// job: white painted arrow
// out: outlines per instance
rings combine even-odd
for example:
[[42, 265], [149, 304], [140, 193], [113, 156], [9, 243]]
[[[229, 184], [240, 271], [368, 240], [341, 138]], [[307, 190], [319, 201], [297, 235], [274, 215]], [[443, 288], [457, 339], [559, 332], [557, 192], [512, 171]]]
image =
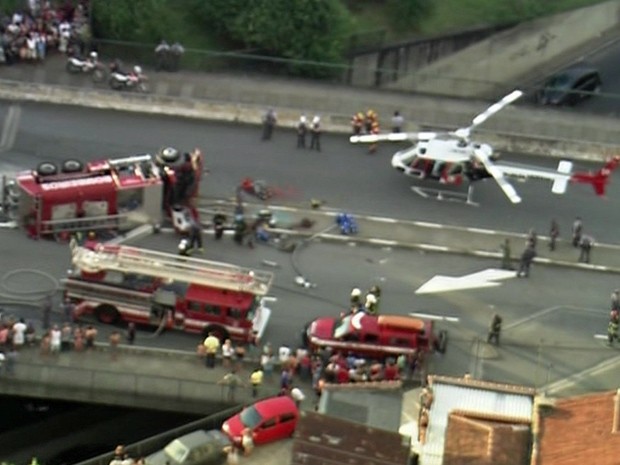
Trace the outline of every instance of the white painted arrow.
[[495, 287], [501, 285], [498, 281], [516, 277], [516, 271], [497, 269], [487, 269], [482, 271], [458, 277], [453, 277], [441, 275], [436, 275], [417, 289], [414, 293], [421, 294], [436, 293], [478, 288]]

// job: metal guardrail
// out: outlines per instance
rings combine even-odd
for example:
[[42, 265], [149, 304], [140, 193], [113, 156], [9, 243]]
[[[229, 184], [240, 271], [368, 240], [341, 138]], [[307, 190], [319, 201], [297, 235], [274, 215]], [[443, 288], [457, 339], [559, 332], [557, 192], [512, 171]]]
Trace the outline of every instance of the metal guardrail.
[[[204, 418], [170, 430], [135, 443], [125, 446], [126, 451], [131, 457], [136, 458], [142, 457], [157, 451], [166, 446], [169, 442], [178, 437], [200, 429], [210, 430], [211, 429], [219, 429], [224, 420], [237, 413], [243, 408], [239, 405], [216, 413], [208, 416]], [[78, 463], [77, 465], [108, 465], [114, 456], [113, 451]]]

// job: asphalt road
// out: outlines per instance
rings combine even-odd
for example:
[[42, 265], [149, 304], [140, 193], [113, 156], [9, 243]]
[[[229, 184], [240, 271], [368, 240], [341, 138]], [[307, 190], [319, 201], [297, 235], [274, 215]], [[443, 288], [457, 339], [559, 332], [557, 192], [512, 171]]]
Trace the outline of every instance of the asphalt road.
[[[611, 212], [620, 207], [620, 184], [613, 180], [609, 186], [607, 200], [596, 197], [588, 185], [573, 185], [564, 196], [552, 195], [549, 183], [542, 181], [514, 182], [524, 201], [518, 205], [510, 204], [492, 180], [477, 183], [474, 197], [482, 206], [472, 207], [463, 204], [423, 199], [411, 192], [412, 181], [390, 168], [389, 159], [397, 147], [383, 144], [375, 155], [368, 155], [364, 147], [350, 145], [343, 136], [323, 135], [323, 153], [295, 150], [295, 134], [277, 130], [273, 141], [261, 143], [259, 127], [201, 122], [179, 118], [156, 117], [86, 109], [32, 104], [21, 105], [21, 114], [12, 146], [0, 149], [0, 172], [9, 173], [18, 168], [29, 168], [44, 160], [60, 160], [68, 158], [91, 159], [151, 151], [168, 144], [187, 149], [198, 146], [204, 149], [207, 164], [211, 173], [202, 186], [202, 195], [222, 197], [232, 196], [235, 186], [246, 176], [262, 179], [282, 191], [277, 203], [306, 202], [311, 198], [325, 199], [331, 207], [356, 212], [458, 225], [523, 232], [532, 227], [542, 233], [547, 231], [551, 218], [558, 218], [562, 232], [568, 232], [575, 216], [579, 215], [584, 219], [585, 230], [601, 242], [617, 243], [617, 220]], [[505, 159], [554, 168], [557, 162], [549, 159], [506, 154]], [[0, 117], [5, 121], [10, 106], [0, 103]], [[576, 169], [594, 169], [594, 165], [576, 162]]]
[[[490, 262], [460, 257], [314, 243], [293, 256], [263, 246], [252, 251], [227, 241], [207, 249], [207, 258], [257, 267], [266, 259], [280, 263], [273, 292], [278, 299], [266, 338], [274, 344], [298, 345], [303, 326], [314, 317], [338, 313], [345, 308], [350, 288], [380, 283], [384, 289], [383, 312], [405, 313], [413, 311], [458, 317], [459, 323], [438, 323], [451, 331], [449, 355], [432, 359], [433, 372], [460, 375], [467, 371], [489, 379], [541, 385], [596, 365], [615, 354], [593, 336], [605, 331], [609, 291], [618, 286], [613, 276], [547, 268], [535, 269], [531, 280], [510, 280], [496, 288], [416, 296], [414, 290], [436, 274], [456, 276], [488, 268]], [[324, 136], [324, 152], [296, 151], [294, 133], [277, 131], [273, 142], [259, 142], [259, 129], [255, 127], [40, 105], [23, 105], [13, 145], [0, 153], [0, 172], [35, 166], [39, 161], [78, 158], [84, 160], [138, 153], [173, 144], [186, 150], [198, 145], [204, 149], [210, 173], [202, 187], [202, 196], [228, 197], [244, 175], [264, 179], [283, 190], [278, 203], [307, 202], [312, 196], [326, 200], [331, 207], [377, 215], [522, 232], [532, 227], [544, 233], [551, 217], [558, 218], [565, 233], [576, 214], [583, 216], [586, 230], [603, 242], [616, 242], [617, 219], [611, 213], [617, 206], [618, 183], [610, 185], [609, 200], [598, 199], [584, 186], [573, 186], [565, 196], [552, 195], [548, 184], [540, 182], [517, 184], [525, 202], [517, 206], [510, 205], [493, 183], [483, 183], [475, 192], [480, 208], [421, 199], [410, 191], [411, 182], [388, 167], [393, 148], [385, 145], [372, 157], [361, 148], [349, 145], [342, 136]], [[2, 237], [1, 275], [18, 268], [35, 268], [61, 278], [70, 262], [66, 245], [30, 241], [19, 231], [4, 231]], [[497, 352], [475, 341], [484, 338], [488, 321], [495, 310], [505, 317], [505, 346]], [[198, 338], [178, 333], [166, 333], [157, 340], [144, 333], [139, 336], [145, 344], [193, 350]], [[10, 279], [10, 286], [39, 289], [50, 285], [43, 277], [21, 274]], [[177, 240], [172, 236], [159, 235], [147, 239], [140, 245], [174, 252]], [[293, 283], [299, 268], [318, 287], [306, 290]], [[522, 161], [551, 166], [553, 161], [531, 157]], [[27, 317], [37, 318], [36, 310], [23, 309]], [[8, 106], [0, 105], [1, 115], [7, 115]]]
[[[607, 319], [608, 290], [616, 285], [614, 276], [548, 267], [534, 267], [531, 279], [510, 279], [493, 288], [416, 295], [414, 290], [436, 275], [461, 276], [489, 268], [489, 261], [456, 256], [376, 248], [345, 246], [312, 242], [291, 255], [267, 246], [259, 246], [253, 250], [238, 246], [229, 239], [215, 244], [212, 238], [206, 238], [206, 258], [225, 261], [259, 269], [264, 259], [277, 262], [275, 283], [270, 294], [278, 299], [271, 304], [273, 315], [264, 339], [277, 347], [283, 344], [295, 347], [300, 343], [303, 326], [315, 317], [337, 314], [346, 309], [350, 289], [354, 286], [366, 288], [378, 282], [383, 288], [382, 313], [406, 314], [416, 312], [435, 316], [457, 318], [454, 322], [437, 321], [436, 327], [449, 330], [449, 347], [446, 355], [431, 357], [429, 370], [434, 373], [460, 375], [469, 372], [486, 379], [539, 386], [559, 380], [618, 356], [617, 350], [608, 348], [595, 335], [604, 333]], [[43, 241], [35, 242], [25, 238], [19, 231], [1, 231], [6, 250], [2, 267], [34, 269], [48, 272], [58, 279], [63, 276], [68, 262], [68, 246]], [[157, 337], [145, 329], [138, 333], [138, 344], [193, 351], [201, 337], [178, 332], [165, 332]], [[45, 278], [24, 272], [2, 281], [2, 286], [17, 290], [50, 288]], [[495, 311], [504, 317], [503, 345], [497, 350], [484, 343], [488, 322]], [[159, 234], [140, 241], [140, 246], [173, 252], [178, 241], [173, 235]], [[27, 307], [13, 308], [17, 314], [33, 320], [41, 320], [40, 310]], [[613, 373], [598, 381], [588, 378], [594, 389], [605, 389], [615, 382]], [[317, 286], [306, 290], [295, 284], [294, 279], [299, 271]], [[105, 340], [113, 328], [99, 324], [101, 340]], [[59, 322], [63, 316], [58, 313], [53, 316]], [[32, 252], [24, 258], [25, 249]]]

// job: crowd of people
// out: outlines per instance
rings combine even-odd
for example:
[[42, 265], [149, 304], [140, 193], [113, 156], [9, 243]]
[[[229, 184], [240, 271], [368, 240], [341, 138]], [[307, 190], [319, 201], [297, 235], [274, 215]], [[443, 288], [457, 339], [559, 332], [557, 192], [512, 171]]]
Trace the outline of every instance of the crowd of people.
[[87, 0], [82, 0], [76, 3], [69, 1], [59, 2], [36, 0], [30, 0], [28, 9], [15, 11], [12, 15], [6, 15], [0, 18], [0, 62], [9, 65], [17, 62], [26, 61], [36, 62], [44, 60], [48, 53], [52, 51], [58, 51], [62, 53], [83, 54], [90, 40], [90, 27], [88, 15], [89, 6]]

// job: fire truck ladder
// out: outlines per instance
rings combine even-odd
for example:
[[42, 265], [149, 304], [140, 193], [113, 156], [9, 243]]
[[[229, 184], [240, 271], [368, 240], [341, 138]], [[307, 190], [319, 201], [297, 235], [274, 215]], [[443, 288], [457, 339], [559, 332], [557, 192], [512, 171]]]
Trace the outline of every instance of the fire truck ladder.
[[254, 270], [225, 263], [181, 256], [145, 249], [127, 246], [107, 246], [102, 244], [95, 250], [85, 248], [72, 243], [72, 260], [74, 265], [85, 272], [94, 273], [109, 270], [113, 270], [125, 273], [132, 273], [180, 282], [184, 282], [235, 291], [245, 292], [260, 296], [267, 295], [273, 280], [273, 273], [266, 271]]

